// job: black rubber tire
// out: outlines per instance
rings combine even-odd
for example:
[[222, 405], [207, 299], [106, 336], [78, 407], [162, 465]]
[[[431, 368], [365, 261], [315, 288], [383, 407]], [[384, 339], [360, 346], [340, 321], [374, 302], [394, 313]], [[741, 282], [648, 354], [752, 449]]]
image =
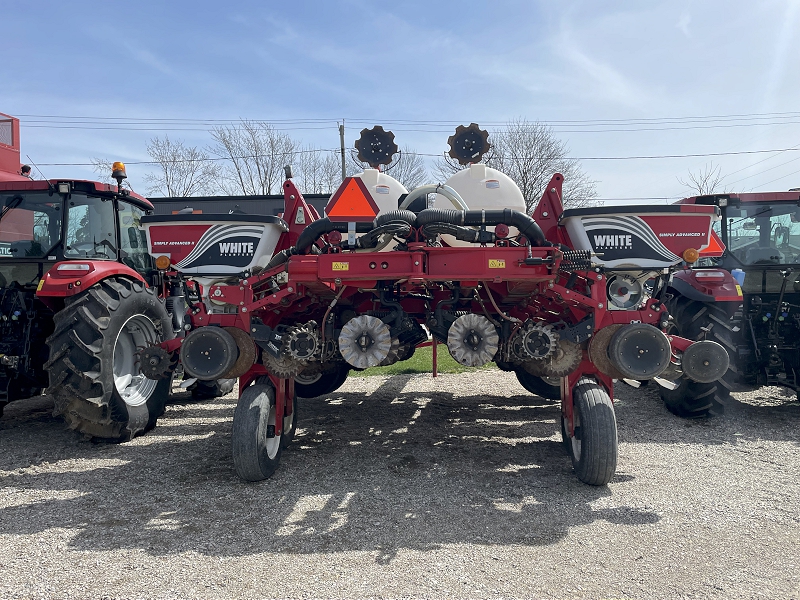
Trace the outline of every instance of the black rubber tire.
[[[116, 441], [126, 441], [153, 428], [157, 420], [164, 412], [170, 389], [170, 378], [157, 381], [141, 379], [141, 394], [132, 402], [128, 404], [117, 389], [114, 376], [115, 360], [135, 352], [130, 345], [138, 347], [173, 337], [170, 317], [154, 288], [148, 288], [143, 283], [120, 278], [109, 278], [98, 283], [74, 298], [54, 316], [54, 333], [46, 340], [51, 351], [45, 367], [49, 375], [48, 393], [55, 399], [55, 414], [61, 414], [70, 428], [91, 437]], [[137, 333], [142, 331], [142, 325], [152, 326], [152, 340], [136, 339]], [[118, 339], [122, 345], [129, 341], [128, 349], [118, 349]]]
[[561, 396], [561, 390], [560, 385], [553, 385], [541, 377], [533, 375], [521, 368], [514, 371], [520, 384], [529, 392], [548, 400], [560, 400]]
[[[281, 438], [281, 446], [284, 450], [290, 445], [294, 438], [297, 421], [297, 411], [298, 405], [296, 388], [295, 390], [295, 394], [292, 400], [292, 412], [291, 416], [285, 416], [284, 419]], [[255, 384], [272, 385], [271, 380], [267, 377], [262, 376], [262, 377], [257, 378]]]
[[[668, 410], [679, 417], [688, 418], [701, 418], [724, 413], [724, 402], [730, 397], [730, 391], [736, 378], [736, 354], [732, 330], [727, 312], [721, 307], [715, 304], [689, 300], [682, 297], [675, 297], [668, 302], [667, 307], [673, 319], [670, 332], [692, 340], [707, 339], [720, 343], [727, 350], [730, 360], [730, 367], [721, 379], [712, 383], [699, 383], [683, 377], [676, 381], [679, 385], [675, 390], [660, 388], [660, 395]], [[712, 325], [710, 334], [706, 336], [702, 329]]]
[[232, 436], [232, 450], [234, 466], [238, 476], [246, 481], [254, 482], [269, 478], [279, 466], [283, 445], [282, 440], [267, 437], [268, 427], [275, 427], [275, 389], [271, 382], [267, 384], [257, 384], [247, 387], [241, 395], [234, 414]]
[[203, 400], [216, 398], [225, 396], [233, 390], [237, 379], [219, 379], [214, 381], [204, 381], [198, 380], [189, 387], [193, 400]]
[[281, 445], [284, 450], [290, 445], [294, 438], [296, 429], [298, 410], [297, 395], [295, 391], [295, 395], [292, 399], [292, 412], [291, 416], [285, 416], [283, 426], [281, 438]]
[[616, 420], [613, 406], [609, 394], [599, 383], [589, 378], [582, 378], [573, 390], [573, 407], [575, 423], [575, 435], [572, 439], [568, 434], [565, 420], [562, 415], [562, 440], [573, 465], [574, 470], [579, 480], [587, 484], [598, 486], [606, 485], [615, 474], [618, 457], [618, 441]]
[[341, 387], [347, 379], [350, 369], [350, 365], [343, 362], [336, 362], [332, 368], [322, 371], [319, 378], [310, 383], [300, 383], [295, 378], [295, 391], [296, 395], [302, 398], [312, 398], [329, 394], [335, 391]]

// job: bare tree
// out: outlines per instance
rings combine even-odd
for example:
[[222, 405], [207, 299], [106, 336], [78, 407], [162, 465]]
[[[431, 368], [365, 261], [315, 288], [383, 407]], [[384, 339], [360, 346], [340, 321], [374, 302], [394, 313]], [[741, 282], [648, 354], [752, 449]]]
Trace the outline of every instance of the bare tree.
[[226, 159], [229, 164], [223, 170], [222, 187], [227, 194], [262, 195], [277, 192], [283, 180], [283, 167], [294, 162], [297, 145], [289, 136], [276, 130], [268, 123], [242, 120], [238, 125], [220, 126], [213, 128], [210, 132], [216, 143], [208, 149], [215, 156]]
[[91, 161], [93, 170], [98, 176], [99, 180], [109, 183], [115, 183], [111, 176], [112, 174], [113, 161], [102, 158], [94, 157], [90, 159]]
[[297, 152], [293, 166], [294, 176], [298, 184], [299, 189], [304, 193], [312, 193], [331, 194], [341, 185], [341, 164], [339, 156], [336, 152], [321, 150], [315, 150], [310, 146]]
[[721, 185], [724, 178], [721, 173], [721, 166], [715, 166], [712, 162], [705, 165], [695, 173], [690, 170], [685, 180], [679, 177], [677, 179], [680, 184], [688, 188], [697, 195], [710, 195], [716, 193], [724, 193], [728, 190]]
[[185, 146], [183, 142], [170, 140], [167, 135], [162, 139], [155, 137], [148, 142], [146, 150], [159, 169], [156, 173], [146, 173], [145, 180], [149, 185], [147, 191], [150, 195], [161, 194], [170, 197], [185, 197], [203, 194], [208, 195], [213, 194], [219, 188], [220, 166], [211, 160], [206, 152], [195, 147]]
[[[409, 191], [428, 182], [429, 177], [423, 157], [411, 148], [404, 146], [395, 156], [392, 162], [384, 168], [382, 166], [382, 171], [396, 179]], [[347, 166], [349, 175], [362, 171], [371, 166], [357, 159], [357, 151], [353, 149], [350, 156], [351, 160]]]
[[[565, 142], [557, 138], [550, 127], [542, 123], [518, 119], [507, 122], [505, 127], [491, 133], [489, 138], [492, 148], [483, 158], [483, 163], [508, 175], [519, 187], [525, 199], [528, 212], [532, 211], [542, 195], [553, 174], [559, 171], [564, 177], [563, 202], [566, 207], [578, 207], [590, 205], [597, 196], [596, 183], [583, 170], [579, 160], [567, 157], [569, 150]], [[435, 171], [440, 178], [445, 179], [463, 167], [445, 154], [436, 164]]]

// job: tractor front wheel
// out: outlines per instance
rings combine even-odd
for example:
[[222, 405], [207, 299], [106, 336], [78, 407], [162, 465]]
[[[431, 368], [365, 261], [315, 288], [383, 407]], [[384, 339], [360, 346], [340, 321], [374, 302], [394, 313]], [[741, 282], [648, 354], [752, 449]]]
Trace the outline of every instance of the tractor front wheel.
[[47, 341], [51, 353], [45, 367], [49, 374], [49, 394], [54, 398], [56, 414], [61, 414], [70, 428], [92, 437], [124, 442], [154, 427], [157, 420], [164, 412], [171, 379], [154, 380], [146, 378], [140, 371], [139, 352], [172, 336], [171, 320], [163, 304], [154, 290], [137, 281], [109, 278], [74, 297], [54, 317], [54, 331]]
[[574, 435], [570, 436], [566, 420], [562, 414], [561, 430], [563, 443], [571, 459], [575, 473], [580, 481], [590, 485], [600, 486], [608, 483], [615, 473], [618, 456], [618, 443], [617, 428], [614, 410], [609, 394], [599, 383], [589, 378], [582, 378], [575, 387], [572, 393], [573, 401], [573, 409]]

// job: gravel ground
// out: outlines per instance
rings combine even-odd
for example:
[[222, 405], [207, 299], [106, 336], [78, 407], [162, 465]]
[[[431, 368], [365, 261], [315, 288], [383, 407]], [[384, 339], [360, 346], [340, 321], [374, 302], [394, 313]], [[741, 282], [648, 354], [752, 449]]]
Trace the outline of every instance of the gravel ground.
[[800, 598], [800, 405], [782, 389], [768, 388], [732, 399], [724, 417], [698, 423], [679, 420], [663, 410], [654, 386], [637, 390], [618, 383], [617, 412], [621, 445], [617, 475], [608, 487], [589, 487], [577, 481], [560, 443], [557, 406], [525, 393], [512, 374], [492, 370], [460, 375], [353, 378], [331, 397], [301, 401], [297, 436], [273, 479], [256, 484], [241, 483], [233, 471], [229, 439], [235, 396], [195, 404], [185, 398], [170, 406], [154, 432], [120, 446], [80, 440], [51, 415], [46, 397], [10, 404], [0, 424], [0, 598], [460, 597], [629, 598]]

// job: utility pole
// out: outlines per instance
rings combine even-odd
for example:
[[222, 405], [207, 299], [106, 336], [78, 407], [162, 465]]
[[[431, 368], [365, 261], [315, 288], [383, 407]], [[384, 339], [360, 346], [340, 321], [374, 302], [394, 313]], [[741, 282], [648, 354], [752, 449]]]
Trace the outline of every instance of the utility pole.
[[345, 149], [344, 126], [344, 119], [339, 126], [341, 156], [342, 178], [343, 181], [346, 177], [346, 172]]

